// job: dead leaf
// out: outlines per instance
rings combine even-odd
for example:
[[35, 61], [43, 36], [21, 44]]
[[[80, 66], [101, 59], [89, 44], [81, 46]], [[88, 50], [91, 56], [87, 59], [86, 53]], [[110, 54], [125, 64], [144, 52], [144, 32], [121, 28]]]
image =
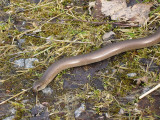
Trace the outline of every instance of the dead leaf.
[[120, 10], [127, 7], [126, 1], [124, 0], [114, 0], [110, 1], [102, 0], [102, 6], [101, 10], [102, 14], [104, 14], [106, 16], [111, 16]]
[[[148, 4], [144, 3], [135, 4], [135, 5], [127, 7], [127, 5], [126, 0], [113, 0], [109, 1], [103, 0], [95, 0], [98, 1], [98, 5], [95, 4], [95, 7], [96, 11], [100, 11], [98, 9], [102, 9], [100, 10], [102, 11], [97, 13], [101, 13], [106, 17], [110, 16], [112, 20], [117, 20], [121, 22], [123, 21], [127, 22], [126, 21], [131, 23], [131, 22], [136, 24], [137, 22], [139, 25], [143, 25], [146, 21], [148, 19], [148, 15], [150, 11], [150, 9], [153, 4], [151, 3]], [[100, 4], [101, 1], [101, 5]], [[101, 6], [101, 8], [99, 7]]]

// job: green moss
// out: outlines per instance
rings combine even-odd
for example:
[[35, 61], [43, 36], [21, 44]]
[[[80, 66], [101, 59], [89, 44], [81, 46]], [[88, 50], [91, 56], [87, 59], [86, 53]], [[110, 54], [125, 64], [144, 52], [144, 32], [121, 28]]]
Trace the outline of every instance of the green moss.
[[[77, 8], [67, 8], [66, 6], [73, 2], [70, 0], [66, 0], [61, 3], [53, 1], [49, 4], [46, 2], [37, 5], [21, 0], [14, 0], [13, 3], [10, 7], [5, 7], [6, 11], [12, 11], [11, 16], [8, 20], [8, 23], [0, 23], [0, 29], [1, 33], [0, 40], [0, 71], [0, 75], [4, 81], [2, 89], [9, 90], [12, 94], [16, 94], [22, 89], [26, 89], [31, 87], [34, 81], [38, 80], [49, 65], [61, 58], [83, 54], [99, 49], [103, 42], [102, 37], [105, 32], [109, 31], [113, 28], [112, 24], [99, 25], [95, 25], [89, 22], [82, 22], [85, 21], [91, 21], [98, 22], [98, 20], [94, 20], [86, 11], [79, 13], [74, 10]], [[134, 103], [127, 103], [124, 105], [120, 101], [121, 98], [126, 96], [138, 87], [134, 82], [135, 79], [145, 76], [151, 78], [155, 81], [159, 81], [159, 75], [157, 75], [152, 72], [144, 70], [139, 62], [140, 58], [155, 58], [155, 63], [160, 64], [159, 55], [160, 57], [160, 48], [158, 44], [157, 46], [126, 52], [111, 58], [107, 67], [108, 73], [103, 72], [100, 76], [103, 81], [105, 90], [103, 91], [95, 89], [88, 84], [82, 86], [82, 88], [74, 90], [63, 90], [63, 84], [62, 75], [68, 73], [69, 70], [65, 70], [58, 74], [54, 81], [50, 84], [54, 91], [53, 96], [47, 97], [40, 93], [39, 98], [41, 102], [49, 102], [50, 105], [49, 110], [56, 109], [54, 112], [55, 119], [60, 119], [55, 111], [66, 113], [63, 118], [74, 118], [73, 113], [79, 103], [90, 103], [92, 107], [90, 109], [95, 111], [99, 114], [105, 113], [100, 109], [104, 107], [108, 110], [104, 112], [112, 113], [111, 114], [113, 118], [131, 118], [136, 119], [138, 113], [134, 116], [133, 109]], [[117, 33], [117, 38], [129, 39], [143, 37], [148, 35], [148, 32], [142, 27], [139, 28], [126, 29], [122, 29], [127, 32], [121, 32]], [[37, 67], [28, 70], [13, 67], [13, 63], [12, 59], [15, 60], [22, 58], [29, 58], [34, 57], [38, 58], [40, 62], [34, 64]], [[25, 108], [26, 104], [21, 104], [20, 100], [27, 98], [33, 100], [28, 105], [34, 105], [33, 101], [34, 97], [31, 91], [26, 95], [19, 96], [20, 101], [10, 102], [14, 107], [18, 109], [16, 116], [17, 119], [23, 118], [24, 114], [30, 112]], [[24, 31], [19, 31], [15, 27], [14, 29], [12, 21], [27, 21], [26, 29], [31, 30], [26, 33], [32, 34], [36, 30], [42, 30], [39, 32], [33, 34], [40, 37], [26, 36]], [[16, 47], [14, 40], [18, 38], [27, 40], [22, 45], [23, 51], [22, 51]], [[117, 114], [122, 107], [128, 116]], [[153, 15], [159, 12], [159, 5], [150, 13]], [[23, 8], [25, 12], [17, 13], [15, 12], [17, 8]], [[135, 73], [138, 75], [131, 78], [126, 75], [129, 73]], [[155, 25], [159, 21], [153, 20], [150, 26]], [[46, 43], [46, 38], [51, 37], [51, 43]], [[59, 107], [61, 102], [65, 104], [63, 109]], [[148, 85], [154, 81], [149, 79]], [[115, 28], [115, 33], [119, 29]], [[13, 18], [14, 14], [18, 17]], [[89, 74], [87, 78], [91, 78]], [[143, 117], [139, 117], [141, 120]]]

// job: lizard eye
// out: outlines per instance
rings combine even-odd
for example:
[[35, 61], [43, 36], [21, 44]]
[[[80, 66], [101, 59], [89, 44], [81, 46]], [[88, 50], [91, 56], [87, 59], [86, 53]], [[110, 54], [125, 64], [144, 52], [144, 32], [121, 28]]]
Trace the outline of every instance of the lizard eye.
[[33, 90], [34, 92], [38, 92], [41, 86], [39, 85], [35, 85], [34, 87], [33, 85]]

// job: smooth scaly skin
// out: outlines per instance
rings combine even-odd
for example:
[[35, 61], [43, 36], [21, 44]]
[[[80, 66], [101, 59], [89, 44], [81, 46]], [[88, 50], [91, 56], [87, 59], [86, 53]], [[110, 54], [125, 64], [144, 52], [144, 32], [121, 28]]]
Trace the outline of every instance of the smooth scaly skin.
[[67, 58], [61, 59], [52, 64], [45, 72], [39, 81], [36, 81], [33, 85], [33, 91], [39, 91], [45, 88], [56, 76], [59, 72], [65, 69], [74, 67], [81, 66], [97, 62], [101, 61], [117, 54], [127, 51], [135, 49], [138, 49], [146, 47], [152, 46], [160, 42], [160, 28], [157, 32], [152, 35], [148, 37], [137, 39], [128, 40], [115, 43], [111, 44], [108, 45], [103, 48], [100, 49], [87, 54], [75, 56]]

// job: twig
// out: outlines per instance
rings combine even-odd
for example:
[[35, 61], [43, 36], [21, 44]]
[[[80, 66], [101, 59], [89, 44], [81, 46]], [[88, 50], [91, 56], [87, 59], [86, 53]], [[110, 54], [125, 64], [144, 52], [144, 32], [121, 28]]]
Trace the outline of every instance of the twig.
[[48, 20], [43, 24], [39, 27], [42, 28], [45, 24], [50, 22], [52, 20], [59, 17], [60, 16], [64, 14], [65, 13], [60, 13], [62, 14], [58, 14], [58, 15], [53, 17]]
[[23, 91], [22, 91], [19, 93], [18, 93], [15, 95], [6, 100], [1, 102], [0, 105], [1, 105], [16, 97], [22, 94], [31, 89], [32, 88], [27, 88], [29, 89], [23, 89]]
[[94, 44], [91, 42], [86, 42], [76, 41], [64, 40], [60, 40], [51, 38], [51, 39], [45, 37], [37, 36], [36, 36], [32, 34], [26, 34], [27, 36], [31, 36], [43, 39], [50, 40], [51, 40], [52, 43], [52, 41], [57, 42], [61, 42], [74, 43], [78, 43], [76, 44], [81, 43], [85, 43]]
[[32, 28], [34, 29], [30, 29], [25, 31], [14, 37], [13, 36], [12, 42], [12, 46], [16, 38], [19, 39], [20, 39], [20, 37], [29, 32], [35, 31], [37, 28]]
[[58, 15], [53, 17], [48, 20], [43, 24], [37, 27], [37, 25], [35, 28], [27, 30], [22, 33], [21, 33], [13, 38], [12, 40], [12, 44], [13, 46], [13, 42], [14, 42], [16, 38], [19, 39], [21, 39], [19, 38], [28, 33], [36, 30], [38, 29], [42, 30], [41, 29], [45, 24], [58, 17], [62, 15], [63, 14], [65, 13], [62, 13]]
[[139, 99], [142, 99], [143, 98], [154, 91], [160, 87], [160, 84], [157, 85], [153, 88], [140, 96]]
[[[71, 17], [73, 17], [73, 19], [66, 19], [62, 21], [72, 21], [70, 20], [74, 21], [85, 22], [91, 24], [99, 25], [108, 24], [106, 23], [111, 24], [115, 26], [126, 27], [139, 27], [139, 25], [137, 24], [133, 24], [133, 25], [129, 23], [125, 22], [127, 23], [119, 22], [95, 22], [91, 21], [83, 20], [82, 19], [77, 17], [77, 18], [74, 16], [69, 14], [69, 13], [65, 13]], [[60, 18], [59, 20], [61, 20]]]
[[28, 11], [36, 8], [41, 7], [48, 5], [54, 4], [56, 2], [50, 2], [48, 3], [39, 5], [39, 4], [33, 7], [29, 8], [28, 9], [24, 8], [25, 11]]
[[1, 83], [5, 82], [7, 80], [0, 80]]

